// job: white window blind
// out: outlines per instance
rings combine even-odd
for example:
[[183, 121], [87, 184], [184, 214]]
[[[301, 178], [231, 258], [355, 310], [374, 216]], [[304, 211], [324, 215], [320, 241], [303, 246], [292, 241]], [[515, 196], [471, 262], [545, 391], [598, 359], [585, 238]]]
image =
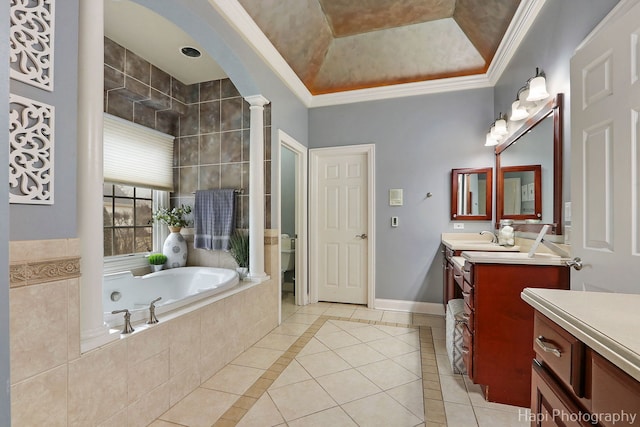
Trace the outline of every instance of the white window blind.
[[104, 114], [104, 182], [120, 183], [168, 191], [173, 191], [173, 145], [174, 137], [119, 118], [108, 114]]

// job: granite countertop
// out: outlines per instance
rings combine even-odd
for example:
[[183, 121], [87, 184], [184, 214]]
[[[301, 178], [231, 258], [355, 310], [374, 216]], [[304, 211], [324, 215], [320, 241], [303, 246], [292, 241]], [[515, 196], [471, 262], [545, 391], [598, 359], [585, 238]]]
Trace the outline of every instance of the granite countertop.
[[640, 382], [640, 336], [636, 326], [640, 324], [640, 294], [628, 294], [525, 288], [521, 295], [522, 299], [625, 372]]

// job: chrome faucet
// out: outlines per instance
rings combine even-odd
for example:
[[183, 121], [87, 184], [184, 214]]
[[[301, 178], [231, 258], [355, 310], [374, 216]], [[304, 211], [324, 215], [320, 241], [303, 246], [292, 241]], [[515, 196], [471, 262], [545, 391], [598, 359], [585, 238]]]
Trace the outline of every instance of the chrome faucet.
[[497, 237], [494, 233], [490, 231], [485, 230], [480, 232], [480, 235], [489, 234], [490, 234], [492, 238], [491, 243], [497, 243], [498, 241]]
[[131, 315], [131, 314], [128, 309], [121, 309], [123, 310], [118, 310], [112, 311], [112, 314], [125, 313], [124, 316], [124, 327], [121, 333], [122, 334], [128, 334], [134, 332], [134, 328], [132, 328], [130, 319]]
[[161, 300], [163, 298], [159, 297], [151, 301], [151, 302], [149, 306], [149, 320], [145, 323], [150, 324], [154, 324], [159, 323], [159, 321], [156, 316], [155, 313], [155, 303]]

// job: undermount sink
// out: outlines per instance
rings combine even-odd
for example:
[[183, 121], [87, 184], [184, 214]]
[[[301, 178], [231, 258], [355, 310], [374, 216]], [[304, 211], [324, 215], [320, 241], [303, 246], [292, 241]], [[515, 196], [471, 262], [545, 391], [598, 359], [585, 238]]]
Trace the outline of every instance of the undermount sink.
[[522, 252], [477, 252], [464, 252], [461, 254], [464, 258], [473, 262], [486, 263], [524, 264], [564, 265], [569, 258], [563, 258], [557, 255], [548, 253], [535, 253], [533, 257], [529, 258], [528, 253]]

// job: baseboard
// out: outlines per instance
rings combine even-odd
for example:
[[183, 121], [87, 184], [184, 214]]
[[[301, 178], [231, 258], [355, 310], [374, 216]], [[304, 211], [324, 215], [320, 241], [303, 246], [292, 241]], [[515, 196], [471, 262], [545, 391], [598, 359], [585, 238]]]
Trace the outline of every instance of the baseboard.
[[407, 312], [434, 315], [444, 316], [444, 306], [440, 303], [434, 303], [410, 301], [383, 299], [375, 299], [374, 301], [375, 309], [383, 310]]

